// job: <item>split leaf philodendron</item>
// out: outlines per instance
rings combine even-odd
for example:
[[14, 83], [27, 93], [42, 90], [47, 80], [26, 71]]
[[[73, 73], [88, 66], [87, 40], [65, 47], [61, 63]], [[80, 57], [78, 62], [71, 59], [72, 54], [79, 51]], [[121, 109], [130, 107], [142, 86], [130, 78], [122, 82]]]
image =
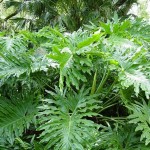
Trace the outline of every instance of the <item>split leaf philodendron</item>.
[[[83, 29], [69, 33], [65, 32], [63, 28], [59, 30], [57, 28], [45, 27], [36, 32], [22, 31], [17, 33], [1, 34], [0, 39], [0, 97], [0, 147], [6, 147], [6, 149], [13, 149], [16, 145], [21, 149], [34, 149], [38, 148], [47, 150], [51, 149], [58, 150], [93, 150], [98, 149], [102, 150], [111, 149], [117, 150], [124, 149], [149, 149], [150, 137], [149, 119], [150, 107], [148, 102], [150, 94], [150, 55], [149, 48], [150, 37], [147, 33], [150, 29], [150, 25], [145, 22], [126, 20], [122, 22], [117, 21], [105, 23], [101, 23], [100, 26], [88, 26]], [[133, 130], [129, 130], [132, 125]], [[126, 136], [122, 136], [124, 131]]]

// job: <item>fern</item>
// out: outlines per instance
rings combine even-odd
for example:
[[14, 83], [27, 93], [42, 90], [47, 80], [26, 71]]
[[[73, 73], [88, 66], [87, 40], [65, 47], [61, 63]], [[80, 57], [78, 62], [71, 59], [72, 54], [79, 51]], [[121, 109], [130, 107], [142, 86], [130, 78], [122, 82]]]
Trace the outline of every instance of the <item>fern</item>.
[[131, 115], [130, 114], [128, 118], [130, 119], [129, 123], [137, 124], [135, 125], [137, 126], [135, 130], [136, 131], [140, 131], [142, 132], [141, 136], [141, 140], [140, 138], [141, 142], [143, 140], [145, 140], [145, 144], [148, 145], [150, 142], [150, 115], [149, 117], [150, 111], [150, 103], [149, 101], [147, 105], [145, 101], [143, 101], [143, 104], [142, 104], [138, 102], [135, 102], [137, 103], [131, 105], [129, 108], [132, 110], [132, 114]]
[[29, 95], [20, 96], [14, 95], [15, 96], [10, 99], [8, 99], [1, 97], [0, 98], [0, 136], [7, 140], [8, 142], [12, 144], [14, 141], [16, 137], [22, 136], [23, 132], [25, 132], [25, 130], [29, 128], [30, 124], [31, 123], [35, 123], [35, 115], [37, 111], [36, 107], [36, 103], [34, 101], [34, 95], [32, 95], [28, 93]]
[[99, 114], [92, 112], [95, 109], [99, 108], [98, 103], [99, 102], [95, 100], [95, 96], [88, 96], [89, 90], [84, 91], [82, 87], [79, 93], [63, 93], [63, 95], [62, 96], [59, 90], [57, 93], [48, 92], [50, 93], [50, 95], [54, 98], [50, 99], [46, 99], [42, 100], [43, 104], [39, 108], [39, 113], [38, 113], [40, 125], [39, 130], [43, 131], [42, 132], [40, 136], [42, 142], [46, 144], [45, 149], [48, 149], [54, 147], [54, 149], [62, 150], [79, 149], [81, 150], [92, 146], [92, 143], [97, 135], [99, 125], [96, 124], [92, 121], [85, 118], [89, 117], [96, 116]]

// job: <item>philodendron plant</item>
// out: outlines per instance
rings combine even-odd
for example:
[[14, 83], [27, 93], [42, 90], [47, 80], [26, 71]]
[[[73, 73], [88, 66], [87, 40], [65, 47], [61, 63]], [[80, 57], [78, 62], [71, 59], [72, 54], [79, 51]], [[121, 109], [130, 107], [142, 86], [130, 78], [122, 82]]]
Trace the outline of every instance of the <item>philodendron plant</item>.
[[[147, 146], [150, 142], [149, 114], [150, 110], [148, 99], [150, 94], [150, 65], [149, 60], [150, 24], [143, 22], [126, 20], [122, 22], [115, 20], [113, 22], [101, 23], [100, 26], [91, 26], [88, 30], [85, 28], [72, 33], [67, 33], [56, 28], [45, 27], [37, 32], [20, 31], [19, 33], [0, 34], [0, 87], [0, 146], [8, 148], [14, 148], [14, 144], [18, 138], [18, 147], [23, 147], [23, 142], [28, 143], [28, 149], [34, 149], [39, 144], [39, 148], [47, 150], [49, 149], [60, 150], [73, 150], [92, 149], [96, 147], [99, 149], [110, 149], [114, 143], [106, 146], [107, 140], [110, 141], [109, 135], [116, 135], [117, 132], [126, 132], [124, 124], [126, 123], [129, 128], [131, 123], [135, 125], [132, 133], [127, 136], [134, 135], [135, 141], [144, 141]], [[124, 142], [119, 140], [117, 144], [121, 144], [122, 149], [125, 149]], [[137, 133], [133, 134], [134, 131], [138, 131]], [[119, 127], [116, 128], [116, 123]], [[141, 143], [143, 148], [143, 142]]]

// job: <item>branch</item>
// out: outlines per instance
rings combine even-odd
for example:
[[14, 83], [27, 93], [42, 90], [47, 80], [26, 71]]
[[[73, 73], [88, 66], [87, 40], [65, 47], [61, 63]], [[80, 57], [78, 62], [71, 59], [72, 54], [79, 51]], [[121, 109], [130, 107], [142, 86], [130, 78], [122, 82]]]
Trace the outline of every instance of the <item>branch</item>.
[[6, 21], [14, 16], [18, 14], [18, 10], [17, 10], [11, 14], [4, 19], [4, 21]]

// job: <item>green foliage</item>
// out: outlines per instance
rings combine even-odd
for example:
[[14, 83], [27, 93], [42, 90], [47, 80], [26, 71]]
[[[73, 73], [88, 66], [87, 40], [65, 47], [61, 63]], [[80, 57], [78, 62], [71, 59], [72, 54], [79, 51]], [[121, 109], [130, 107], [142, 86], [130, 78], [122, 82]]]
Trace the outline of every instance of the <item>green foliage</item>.
[[[8, 34], [4, 33], [0, 33], [0, 96], [0, 133], [1, 131], [0, 141], [1, 147], [14, 149], [19, 147], [21, 149], [41, 149], [45, 144], [45, 150], [50, 149], [62, 149], [66, 150], [77, 149], [132, 149], [144, 149], [149, 148], [149, 103], [144, 102], [140, 103], [141, 99], [148, 101], [150, 93], [149, 38], [147, 31], [150, 27], [149, 23], [143, 22], [127, 20], [120, 22], [117, 15], [115, 14], [112, 22], [102, 23], [98, 26], [92, 24], [85, 27], [85, 29], [80, 29], [71, 33], [66, 32], [64, 28], [57, 28], [45, 27], [37, 32], [21, 31], [17, 33]], [[135, 126], [130, 130], [131, 127], [129, 123], [134, 123], [138, 132], [134, 132]], [[130, 122], [126, 120], [129, 115]], [[144, 139], [146, 142], [147, 146], [144, 145]], [[38, 122], [34, 123], [36, 117]], [[10, 141], [11, 146], [7, 145]], [[141, 134], [141, 141], [139, 140]]]
[[[26, 50], [22, 40], [18, 37], [19, 38], [11, 38], [7, 37], [5, 38], [1, 38], [0, 41], [0, 46], [2, 50], [2, 52], [0, 54], [1, 59], [0, 60], [1, 65], [0, 78], [2, 79], [6, 79], [13, 75], [14, 76], [18, 77], [22, 74], [25, 73], [29, 74], [30, 72], [30, 66], [31, 60], [27, 57], [29, 56], [25, 53], [25, 49]], [[21, 58], [23, 59], [20, 59]]]
[[[64, 84], [64, 78], [65, 78], [67, 86], [70, 87], [70, 85], [72, 85], [79, 89], [79, 84], [80, 80], [84, 82], [88, 81], [87, 80], [85, 76], [85, 72], [86, 73], [90, 74], [92, 68], [92, 62], [85, 53], [87, 51], [91, 51], [89, 50], [93, 48], [91, 47], [86, 47], [95, 41], [95, 39], [93, 39], [90, 43], [86, 40], [84, 39], [88, 38], [88, 33], [86, 32], [82, 32], [82, 30], [77, 31], [79, 32], [75, 32], [64, 38], [65, 41], [62, 46], [60, 43], [59, 47], [53, 46], [52, 48], [52, 52], [47, 57], [58, 63], [60, 70], [60, 83], [59, 87], [60, 87], [62, 91]], [[96, 37], [100, 37], [100, 35]], [[89, 38], [92, 39], [93, 37]]]
[[[97, 142], [95, 149], [106, 150], [133, 150], [131, 149], [140, 150], [148, 150], [149, 148], [149, 146], [145, 146], [143, 142], [140, 142], [138, 135], [138, 134], [135, 133], [135, 128], [134, 126], [129, 124], [124, 124], [121, 120], [121, 124], [114, 124], [114, 128], [112, 128], [108, 123], [108, 127], [105, 127], [105, 131], [104, 129], [102, 133], [103, 134]], [[94, 150], [94, 148], [92, 149]]]
[[128, 118], [130, 119], [129, 123], [137, 124], [135, 125], [137, 126], [135, 130], [136, 131], [140, 131], [142, 132], [140, 140], [143, 141], [141, 140], [145, 140], [145, 144], [148, 145], [150, 142], [150, 116], [149, 118], [150, 110], [150, 102], [148, 102], [148, 105], [144, 100], [142, 104], [138, 102], [135, 102], [137, 103], [131, 105], [130, 108], [132, 110], [132, 114], [131, 115], [130, 114]]
[[48, 149], [54, 147], [54, 149], [66, 150], [73, 149], [80, 149], [88, 148], [92, 147], [92, 145], [95, 139], [98, 134], [98, 130], [99, 126], [92, 121], [87, 118], [99, 115], [96, 113], [92, 112], [93, 110], [98, 108], [99, 102], [95, 98], [96, 95], [89, 96], [89, 90], [84, 91], [84, 88], [82, 88], [79, 93], [72, 92], [67, 94], [65, 90], [62, 96], [59, 90], [58, 92], [58, 88], [56, 93], [50, 92], [49, 92], [52, 98], [50, 99], [44, 99], [42, 100], [43, 104], [39, 108], [39, 113], [38, 115], [39, 119], [41, 126], [40, 124], [39, 130], [42, 130], [42, 135], [41, 133], [40, 138], [42, 138], [41, 142], [46, 142], [46, 146], [45, 149]]
[[[140, 34], [143, 38], [139, 43], [139, 39], [134, 36], [136, 35], [132, 34], [132, 30], [136, 25], [136, 23], [134, 23], [127, 21], [120, 23], [117, 21], [115, 21], [114, 24], [110, 23], [102, 25], [103, 29], [110, 36], [104, 41], [105, 43], [105, 47], [110, 50], [109, 51], [108, 55], [108, 60], [110, 60], [111, 65], [112, 63], [111, 69], [117, 69], [119, 72], [119, 80], [121, 81], [121, 85], [126, 88], [130, 87], [132, 85], [134, 86], [134, 90], [137, 96], [139, 93], [139, 89], [141, 89], [146, 92], [145, 93], [147, 98], [149, 98], [150, 91], [149, 86], [150, 88], [150, 83], [148, 71], [149, 65], [148, 63], [149, 59], [149, 52], [147, 48], [148, 46], [147, 39], [144, 40], [144, 35]], [[144, 21], [141, 25], [145, 24]], [[145, 29], [143, 32], [147, 32]]]
[[37, 107], [34, 95], [30, 93], [26, 93], [29, 95], [22, 95], [24, 96], [18, 95], [12, 95], [14, 96], [10, 98], [12, 99], [8, 99], [1, 97], [0, 98], [0, 134], [2, 138], [7, 140], [6, 141], [12, 144], [13, 144], [14, 141], [16, 137], [22, 136], [23, 132], [27, 129], [29, 128], [31, 123], [35, 123], [35, 115], [37, 112], [36, 105]]
[[12, 8], [12, 13], [6, 16], [5, 20], [7, 21], [10, 20], [18, 24], [15, 26], [23, 28], [24, 27], [31, 30], [38, 28], [41, 28], [47, 25], [53, 25], [51, 26], [57, 25], [61, 26], [66, 27], [67, 30], [72, 31], [77, 30], [82, 26], [85, 24], [89, 23], [89, 21], [96, 22], [97, 24], [97, 20], [103, 21], [107, 21], [107, 19], [111, 19], [113, 16], [115, 11], [118, 13], [120, 18], [124, 18], [127, 14], [132, 5], [132, 4], [137, 2], [137, 0], [124, 0], [126, 1], [118, 0], [113, 1], [111, 0], [78, 0], [37, 0], [27, 1], [9, 0], [5, 0], [4, 3], [6, 10]]
[[[41, 71], [45, 72], [48, 70], [48, 66], [52, 65], [54, 64], [49, 64], [48, 59], [46, 59], [46, 51], [41, 48], [39, 47], [41, 46], [36, 46], [34, 50], [30, 46], [30, 37], [21, 36], [23, 35], [22, 33], [17, 36], [14, 35], [13, 37], [5, 36], [7, 37], [0, 37], [0, 45], [1, 49], [0, 56], [0, 65], [1, 63], [0, 73], [1, 85], [10, 78], [15, 77], [19, 78], [19, 77], [23, 78], [24, 77], [26, 78], [23, 82], [28, 78], [29, 78], [31, 74], [36, 72]], [[25, 33], [28, 34], [28, 33], [29, 32]], [[40, 55], [38, 54], [39, 52], [40, 54]]]

